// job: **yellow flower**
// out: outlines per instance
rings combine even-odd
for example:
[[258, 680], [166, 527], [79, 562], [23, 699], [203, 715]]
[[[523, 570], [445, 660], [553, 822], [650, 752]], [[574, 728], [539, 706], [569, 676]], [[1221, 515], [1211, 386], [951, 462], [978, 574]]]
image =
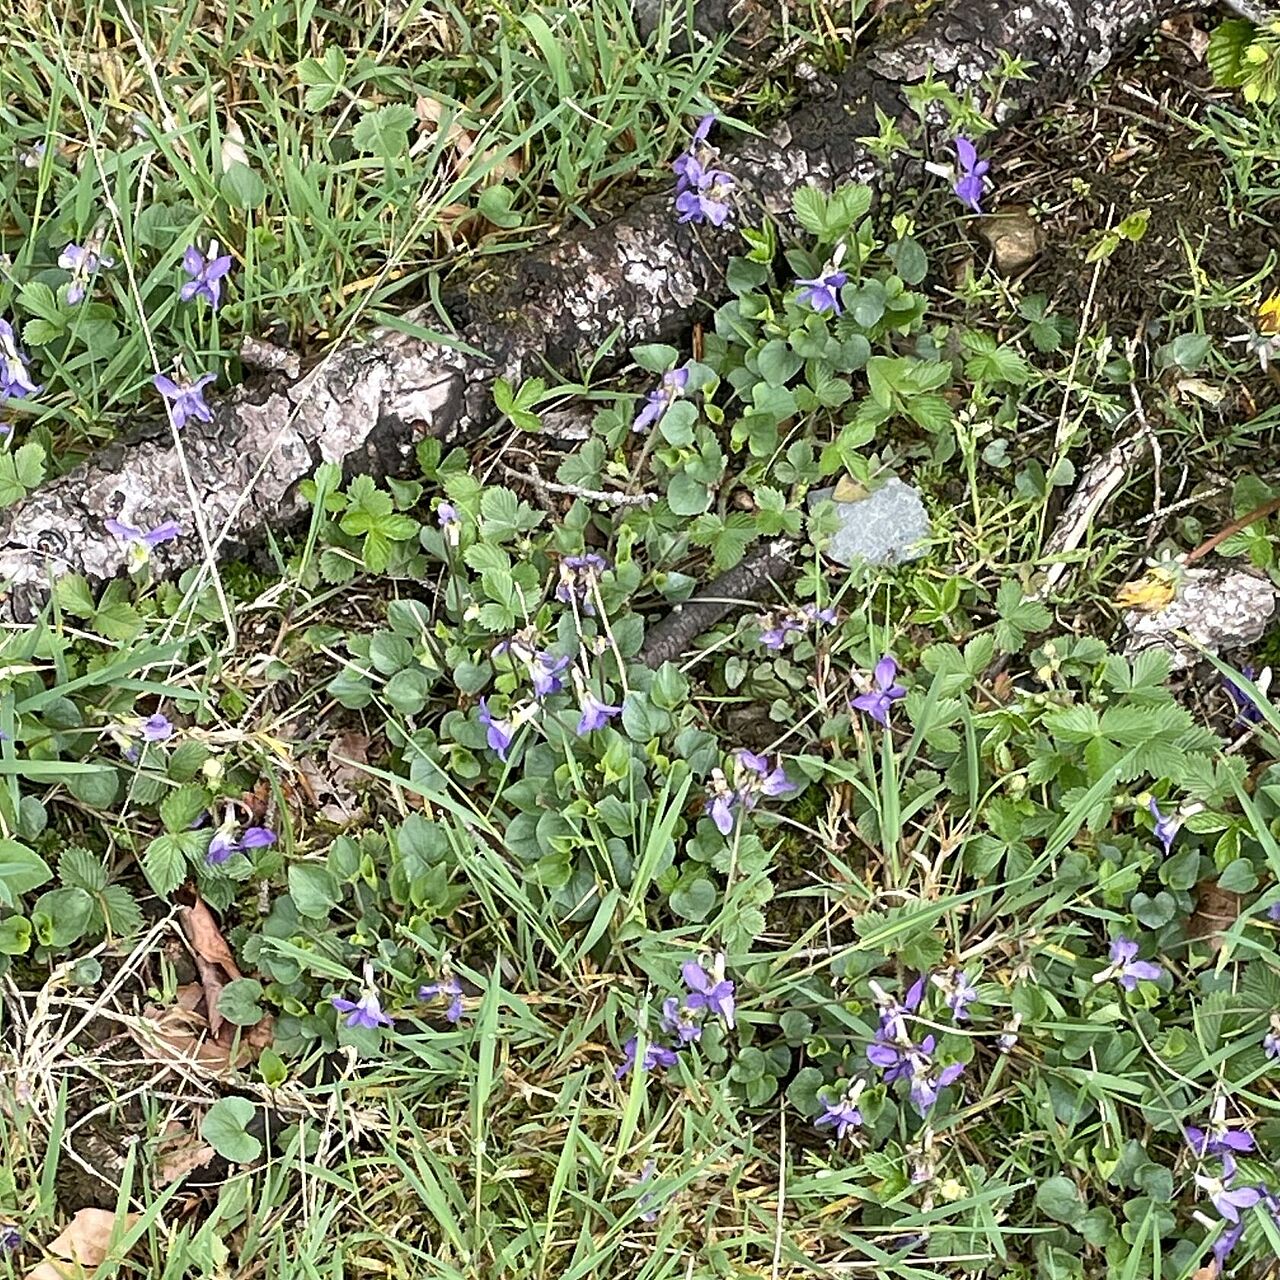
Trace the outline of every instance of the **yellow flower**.
[[1265, 334], [1273, 334], [1280, 333], [1280, 291], [1276, 291], [1260, 304], [1258, 311], [1258, 321], [1260, 331]]
[[1144, 577], [1124, 585], [1116, 592], [1115, 601], [1120, 607], [1136, 609], [1147, 614], [1158, 613], [1173, 601], [1177, 593], [1178, 580], [1176, 574], [1163, 567], [1152, 567]]

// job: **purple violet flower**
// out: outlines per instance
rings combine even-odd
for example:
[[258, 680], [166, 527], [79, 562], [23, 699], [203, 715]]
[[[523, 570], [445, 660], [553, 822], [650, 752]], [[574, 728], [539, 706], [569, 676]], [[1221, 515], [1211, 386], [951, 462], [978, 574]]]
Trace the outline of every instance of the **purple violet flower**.
[[738, 804], [738, 794], [728, 787], [721, 773], [717, 769], [718, 782], [714, 778], [712, 784], [713, 791], [706, 804], [706, 812], [722, 835], [727, 836], [731, 834], [735, 823], [734, 810]]
[[834, 607], [819, 608], [816, 604], [808, 603], [801, 608], [801, 617], [811, 625], [834, 625], [837, 621], [837, 613]]
[[0, 1255], [15, 1253], [21, 1247], [22, 1241], [21, 1232], [15, 1224], [7, 1222], [0, 1222]]
[[892, 1083], [898, 1079], [907, 1077], [911, 1071], [911, 1057], [913, 1050], [911, 1046], [904, 1046], [884, 1038], [878, 1033], [876, 1038], [866, 1047], [865, 1055], [869, 1064], [883, 1070], [885, 1083]]
[[206, 373], [192, 382], [177, 383], [163, 374], [157, 374], [153, 379], [154, 386], [170, 404], [174, 427], [180, 431], [191, 418], [204, 422], [212, 422], [212, 411], [203, 400], [203, 388], [217, 379], [216, 373]]
[[[641, 1221], [648, 1223], [656, 1220], [658, 1216], [658, 1210], [653, 1192], [645, 1191], [636, 1197], [635, 1206], [643, 1210], [639, 1216]], [[656, 1169], [656, 1161], [648, 1160], [644, 1165], [637, 1180], [641, 1185], [646, 1184], [652, 1179]]]
[[717, 227], [722, 226], [732, 211], [729, 198], [736, 184], [732, 175], [712, 167], [719, 151], [706, 141], [715, 119], [714, 115], [706, 115], [701, 120], [686, 151], [675, 160], [672, 167], [677, 177], [675, 206], [681, 222], [708, 222]]
[[[668, 1047], [650, 1042], [647, 1046], [643, 1060], [643, 1069], [647, 1072], [672, 1067], [678, 1060], [677, 1054]], [[632, 1036], [623, 1045], [623, 1061], [615, 1072], [615, 1079], [621, 1079], [633, 1069], [636, 1063], [638, 1037]]]
[[1197, 1174], [1196, 1182], [1208, 1195], [1211, 1202], [1224, 1219], [1234, 1224], [1239, 1222], [1239, 1211], [1256, 1205], [1263, 1197], [1263, 1190], [1255, 1186], [1233, 1187], [1236, 1173], [1236, 1162], [1229, 1153], [1222, 1155], [1223, 1171], [1220, 1179]]
[[219, 245], [217, 240], [212, 240], [207, 251], [203, 255], [195, 245], [188, 246], [184, 253], [182, 264], [183, 269], [191, 278], [180, 287], [180, 299], [186, 302], [197, 296], [206, 298], [215, 310], [219, 304], [223, 278], [231, 269], [233, 260], [230, 255], [219, 255]]
[[1212, 1254], [1217, 1265], [1217, 1269], [1219, 1276], [1223, 1273], [1228, 1256], [1234, 1249], [1244, 1234], [1244, 1223], [1236, 1222], [1218, 1237], [1212, 1247]]
[[724, 977], [724, 957], [722, 953], [717, 955], [713, 964], [713, 974], [709, 974], [701, 965], [694, 961], [684, 962], [681, 971], [683, 980], [690, 993], [685, 1002], [690, 1010], [703, 1009], [721, 1018], [729, 1029], [733, 1029], [735, 1022], [735, 984]]
[[886, 729], [889, 725], [889, 716], [893, 703], [906, 696], [906, 688], [895, 681], [899, 667], [892, 655], [884, 655], [875, 666], [873, 674], [874, 688], [851, 700], [851, 707], [865, 712]]
[[694, 153], [705, 144], [716, 119], [714, 113], [708, 113], [702, 117], [692, 137], [689, 149], [676, 158], [671, 167], [682, 183], [688, 180], [687, 173], [691, 164], [696, 163]]
[[722, 771], [714, 769], [709, 788], [711, 793], [706, 806], [706, 811], [722, 834], [727, 836], [733, 831], [735, 807], [747, 812], [755, 807], [759, 797], [777, 797], [796, 791], [798, 787], [788, 779], [779, 761], [771, 770], [767, 756], [741, 749], [735, 753], [735, 789], [729, 786]]
[[436, 509], [436, 518], [446, 543], [456, 547], [460, 541], [461, 531], [461, 520], [458, 510], [451, 502], [441, 501]]
[[693, 1009], [681, 1004], [679, 997], [671, 996], [663, 1000], [660, 1028], [665, 1035], [673, 1036], [681, 1047], [699, 1040], [702, 1033], [702, 1026], [695, 1018]]
[[798, 790], [797, 786], [789, 781], [779, 760], [771, 770], [766, 756], [741, 749], [735, 755], [740, 767], [739, 775], [745, 774], [747, 778], [741, 789], [748, 792], [756, 792], [768, 797], [776, 797]]
[[461, 1019], [464, 1013], [463, 998], [463, 989], [458, 979], [453, 975], [431, 983], [420, 986], [417, 993], [420, 1001], [427, 1002], [443, 997], [449, 997], [449, 1003], [444, 1016], [448, 1021], [456, 1025]]
[[723, 226], [732, 212], [730, 197], [736, 185], [733, 176], [723, 170], [705, 169], [692, 159], [687, 170], [688, 183], [684, 190], [678, 192], [675, 203], [679, 223], [708, 223], [718, 228]]
[[166, 740], [171, 737], [174, 732], [174, 725], [162, 714], [157, 712], [143, 721], [140, 727], [143, 740], [148, 743], [153, 743]]
[[973, 142], [959, 135], [953, 142], [957, 157], [958, 169], [953, 186], [954, 194], [975, 213], [982, 214], [981, 201], [984, 189], [984, 177], [990, 168], [989, 163], [978, 159], [976, 147]]
[[833, 312], [837, 316], [842, 314], [839, 290], [848, 282], [848, 273], [838, 270], [829, 269], [814, 279], [799, 278], [796, 283], [802, 287], [797, 299], [798, 304], [810, 306], [817, 313]]
[[886, 1084], [912, 1076], [917, 1057], [931, 1055], [934, 1042], [933, 1036], [927, 1036], [918, 1047], [911, 1039], [906, 1015], [915, 1013], [922, 1002], [925, 988], [925, 975], [920, 975], [908, 990], [902, 1002], [886, 994], [873, 982], [872, 986], [880, 1011], [878, 1029], [865, 1052], [868, 1062], [884, 1071]]
[[935, 1069], [932, 1064], [933, 1037], [929, 1036], [921, 1046], [922, 1051], [928, 1046], [927, 1051], [911, 1055], [911, 1080], [909, 1098], [922, 1118], [936, 1102], [941, 1090], [956, 1081], [965, 1069], [964, 1063], [953, 1063], [939, 1070]]
[[1155, 798], [1151, 796], [1148, 807], [1154, 821], [1154, 834], [1163, 847], [1165, 855], [1169, 855], [1173, 841], [1182, 823], [1181, 819], [1176, 812], [1167, 816], [1162, 813]]
[[1211, 1123], [1208, 1130], [1193, 1126], [1187, 1126], [1184, 1131], [1187, 1144], [1196, 1155], [1202, 1158], [1207, 1155], [1220, 1156], [1230, 1152], [1248, 1152], [1254, 1150], [1255, 1143], [1252, 1135], [1244, 1130], [1231, 1129], [1223, 1123]]
[[83, 301], [87, 293], [87, 283], [100, 268], [114, 266], [114, 260], [103, 256], [92, 244], [82, 246], [70, 241], [62, 250], [57, 261], [58, 266], [73, 273], [67, 289], [67, 303], [74, 306]]
[[122, 540], [142, 542], [149, 548], [180, 537], [183, 531], [181, 525], [173, 521], [167, 521], [147, 531], [112, 518], [104, 521], [104, 527], [111, 533]]
[[778, 619], [772, 613], [759, 616], [758, 622], [761, 627], [759, 638], [764, 647], [773, 651], [779, 651], [783, 649], [792, 635], [799, 633], [804, 629], [802, 625], [793, 615], [787, 614]]
[[660, 420], [672, 403], [683, 395], [689, 379], [689, 371], [687, 366], [666, 371], [662, 376], [659, 385], [647, 394], [645, 406], [636, 417], [632, 427], [633, 432], [641, 432]]
[[345, 1025], [349, 1028], [375, 1029], [380, 1026], [393, 1026], [393, 1019], [382, 1010], [377, 992], [370, 990], [364, 993], [358, 1001], [351, 1001], [341, 997], [331, 997], [331, 1004], [340, 1013], [345, 1015]]
[[43, 387], [32, 382], [28, 372], [28, 359], [17, 349], [14, 331], [7, 321], [0, 319], [0, 400], [7, 398], [19, 399], [39, 394]]
[[224, 824], [214, 835], [206, 853], [206, 862], [210, 865], [220, 865], [226, 863], [236, 852], [246, 852], [252, 849], [267, 847], [275, 843], [277, 836], [270, 828], [255, 826], [248, 827], [237, 839], [235, 835], [235, 824], [230, 822]]
[[784, 648], [792, 636], [802, 633], [811, 626], [835, 624], [837, 617], [834, 608], [820, 608], [811, 603], [802, 607], [798, 612], [778, 614], [772, 611], [757, 616], [757, 624], [760, 628], [759, 640], [768, 649], [778, 651]]
[[611, 718], [621, 713], [623, 709], [622, 705], [614, 705], [606, 704], [589, 690], [584, 688], [580, 692], [580, 705], [581, 715], [575, 730], [577, 736], [583, 736], [593, 731], [605, 728]]
[[555, 592], [556, 600], [567, 604], [576, 599], [580, 602], [584, 613], [588, 615], [594, 615], [595, 609], [591, 596], [591, 587], [610, 566], [607, 560], [598, 554], [588, 553], [564, 557], [559, 565], [559, 580]]
[[1273, 1013], [1270, 1019], [1270, 1030], [1263, 1036], [1262, 1045], [1265, 1056], [1269, 1059], [1280, 1058], [1280, 1015]]
[[965, 973], [953, 968], [943, 974], [935, 976], [934, 981], [944, 993], [944, 1002], [956, 1021], [968, 1021], [967, 1006], [978, 999], [978, 990]]
[[863, 1120], [857, 1101], [866, 1085], [865, 1080], [859, 1079], [850, 1082], [842, 1092], [834, 1100], [829, 1100], [825, 1093], [819, 1092], [818, 1099], [825, 1108], [824, 1113], [814, 1121], [815, 1128], [834, 1127], [836, 1140], [843, 1140], [851, 1129], [861, 1127]]
[[508, 752], [514, 739], [515, 729], [509, 720], [493, 717], [489, 710], [486, 697], [480, 697], [478, 719], [487, 730], [486, 737], [487, 744], [504, 764], [508, 762]]
[[[1236, 724], [1249, 725], [1261, 723], [1264, 717], [1262, 711], [1253, 696], [1227, 676], [1222, 676], [1222, 687], [1236, 708]], [[1241, 675], [1252, 683], [1255, 679], [1255, 669], [1247, 665], [1241, 668]]]
[[1138, 943], [1121, 935], [1111, 941], [1109, 953], [1110, 965], [1094, 977], [1093, 981], [1097, 983], [1115, 978], [1126, 991], [1134, 991], [1140, 981], [1158, 981], [1164, 971], [1160, 965], [1153, 962], [1137, 960]]
[[105, 530], [126, 543], [126, 555], [127, 567], [132, 572], [142, 568], [149, 562], [151, 550], [157, 546], [182, 536], [183, 530], [181, 525], [173, 521], [167, 521], [147, 531], [110, 517], [104, 523]]
[[535, 697], [542, 698], [556, 694], [563, 690], [564, 684], [561, 674], [568, 667], [570, 660], [567, 656], [557, 657], [545, 651], [533, 651], [528, 662], [528, 672]]

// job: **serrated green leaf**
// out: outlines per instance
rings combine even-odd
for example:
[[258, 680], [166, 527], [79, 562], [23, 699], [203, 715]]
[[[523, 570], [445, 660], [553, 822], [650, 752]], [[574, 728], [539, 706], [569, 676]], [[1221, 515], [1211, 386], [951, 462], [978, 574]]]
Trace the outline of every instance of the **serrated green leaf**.
[[36, 441], [27, 441], [16, 450], [13, 455], [17, 480], [28, 489], [33, 489], [43, 482], [45, 475], [45, 449]]
[[124, 642], [131, 640], [139, 634], [143, 626], [141, 615], [132, 604], [121, 600], [115, 600], [106, 603], [94, 612], [92, 625], [97, 632], [108, 639]]
[[129, 938], [141, 931], [144, 923], [143, 914], [128, 889], [121, 885], [109, 885], [101, 894], [100, 899], [107, 927], [112, 935], [118, 938]]
[[823, 236], [827, 226], [827, 199], [816, 187], [806, 186], [798, 189], [793, 196], [793, 210], [797, 220], [804, 229], [819, 238]]
[[161, 803], [159, 807], [160, 816], [167, 832], [176, 834], [188, 831], [199, 816], [208, 809], [210, 802], [209, 794], [204, 787], [195, 785], [184, 785], [170, 792]]
[[157, 895], [165, 898], [185, 880], [188, 870], [188, 857], [182, 844], [176, 835], [164, 834], [151, 841], [144, 854], [142, 864], [143, 870], [153, 890]]
[[54, 586], [54, 597], [60, 608], [75, 617], [88, 618], [93, 616], [97, 607], [87, 580], [80, 574], [69, 574], [58, 579]]
[[30, 347], [37, 348], [47, 345], [64, 336], [67, 331], [65, 325], [57, 322], [37, 317], [27, 321], [22, 330], [23, 341]]
[[77, 846], [68, 846], [58, 855], [57, 870], [59, 879], [64, 886], [81, 888], [91, 893], [98, 893], [106, 887], [108, 878], [107, 871], [98, 856], [87, 849]]
[[57, 325], [62, 325], [62, 317], [55, 293], [51, 286], [41, 280], [30, 280], [22, 286], [19, 292], [19, 299], [22, 309]]
[[1249, 68], [1245, 60], [1245, 54], [1253, 40], [1255, 29], [1252, 23], [1244, 19], [1227, 19], [1218, 24], [1212, 32], [1206, 49], [1205, 58], [1215, 83], [1224, 87], [1240, 87], [1248, 77]]

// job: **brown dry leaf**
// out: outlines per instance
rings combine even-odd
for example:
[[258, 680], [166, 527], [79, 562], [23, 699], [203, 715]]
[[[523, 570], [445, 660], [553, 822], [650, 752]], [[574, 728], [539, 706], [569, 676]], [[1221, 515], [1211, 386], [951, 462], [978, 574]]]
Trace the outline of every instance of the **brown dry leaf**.
[[176, 991], [177, 1007], [182, 1010], [190, 1012], [197, 1010], [204, 997], [204, 989], [200, 983], [189, 983], [178, 987]]
[[358, 816], [361, 808], [353, 787], [367, 776], [363, 767], [367, 765], [370, 737], [356, 730], [349, 730], [337, 736], [329, 746], [326, 759], [320, 762], [311, 756], [303, 756], [296, 762], [295, 777], [298, 784], [298, 791], [320, 818], [337, 826], [346, 826]]
[[1196, 887], [1196, 906], [1187, 923], [1186, 932], [1188, 937], [1194, 939], [1207, 939], [1211, 950], [1217, 952], [1222, 946], [1221, 935], [1239, 919], [1243, 900], [1240, 894], [1220, 888], [1214, 880], [1206, 880]]
[[1012, 676], [1005, 670], [997, 673], [990, 683], [991, 694], [995, 702], [1002, 705], [1008, 703], [1012, 698], [1015, 692], [1015, 687]]
[[[458, 111], [448, 125], [445, 141], [447, 146], [453, 150], [453, 172], [456, 177], [462, 176], [475, 159], [487, 170], [484, 182], [490, 184], [519, 176], [522, 170], [522, 164], [518, 155], [513, 153], [499, 161], [497, 148], [489, 148], [475, 155], [477, 132], [462, 123], [463, 113]], [[414, 105], [419, 127], [419, 140], [413, 145], [419, 149], [438, 131], [450, 107], [430, 97], [419, 96]]]
[[[1210, 39], [1209, 31], [1199, 26], [1193, 13], [1177, 14], [1162, 22], [1160, 28], [1161, 33], [1182, 42], [1190, 56], [1192, 63], [1199, 64], [1205, 61]], [[1202, 1280], [1198, 1272], [1192, 1280]]]
[[233, 955], [209, 909], [197, 895], [192, 906], [181, 909], [180, 916], [185, 933], [196, 955], [211, 964], [221, 966], [233, 980], [242, 977]]
[[846, 474], [841, 476], [837, 481], [832, 494], [833, 501], [851, 503], [862, 501], [870, 495], [866, 487]]
[[218, 1003], [225, 985], [218, 967], [210, 964], [198, 955], [196, 961], [200, 974], [205, 1004], [205, 1015], [211, 1035], [218, 1040], [225, 1021], [218, 1008]]
[[1217, 1280], [1219, 1274], [1216, 1261], [1211, 1261], [1192, 1273], [1191, 1280]]
[[95, 1208], [77, 1210], [69, 1225], [45, 1248], [51, 1259], [41, 1263], [28, 1273], [27, 1280], [72, 1280], [90, 1273], [107, 1258], [112, 1233], [118, 1223], [123, 1234], [137, 1221], [137, 1214], [127, 1214], [121, 1221], [113, 1212]]
[[[212, 1039], [204, 1016], [175, 1007], [164, 1009], [148, 1004], [142, 1014], [153, 1030], [137, 1029], [132, 1033], [147, 1059], [168, 1066], [199, 1066], [212, 1075], [219, 1076], [229, 1073], [233, 1065], [230, 1043], [225, 1044]], [[243, 1067], [252, 1061], [255, 1055], [250, 1036], [243, 1036], [234, 1066]]]
[[368, 763], [369, 736], [357, 730], [348, 730], [335, 737], [328, 750], [328, 760], [334, 782], [339, 785], [352, 785], [366, 778], [365, 767]]
[[214, 1149], [189, 1131], [181, 1123], [173, 1122], [167, 1129], [156, 1149], [156, 1181], [158, 1186], [165, 1186], [186, 1176], [197, 1169], [206, 1167], [216, 1156]]
[[[420, 135], [431, 136], [437, 132], [446, 113], [446, 106], [437, 100], [423, 95], [417, 98], [415, 104], [415, 114], [418, 120]], [[460, 123], [460, 112], [450, 122], [446, 136], [446, 144], [454, 147], [461, 161], [473, 150], [475, 143], [475, 135]]]
[[1184, 377], [1177, 380], [1174, 385], [1180, 399], [1185, 400], [1189, 395], [1215, 408], [1221, 406], [1227, 397], [1227, 390], [1196, 377]]

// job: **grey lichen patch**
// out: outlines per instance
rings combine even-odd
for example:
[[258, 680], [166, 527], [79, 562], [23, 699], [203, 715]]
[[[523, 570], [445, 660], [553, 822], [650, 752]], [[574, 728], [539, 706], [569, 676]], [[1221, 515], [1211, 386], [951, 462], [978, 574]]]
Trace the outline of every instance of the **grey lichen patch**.
[[1189, 666], [1199, 658], [1202, 650], [1217, 653], [1254, 644], [1264, 635], [1275, 613], [1278, 593], [1269, 580], [1243, 570], [1188, 568], [1174, 600], [1155, 614], [1132, 610], [1123, 619], [1130, 633], [1125, 652], [1132, 654], [1151, 647], [1162, 647], [1170, 654], [1175, 669]]
[[[838, 527], [823, 549], [829, 558], [846, 567], [862, 563], [880, 566], [888, 566], [915, 561], [926, 553], [932, 533], [930, 521], [919, 491], [896, 477], [890, 477], [882, 486], [856, 501], [833, 501]], [[834, 489], [815, 490], [808, 496], [811, 506], [833, 497]]]
[[394, 367], [394, 385], [388, 392], [383, 411], [409, 423], [419, 424], [423, 434], [443, 434], [453, 429], [462, 413], [462, 399], [467, 379], [469, 361], [461, 352], [431, 344], [416, 351], [401, 354]]

